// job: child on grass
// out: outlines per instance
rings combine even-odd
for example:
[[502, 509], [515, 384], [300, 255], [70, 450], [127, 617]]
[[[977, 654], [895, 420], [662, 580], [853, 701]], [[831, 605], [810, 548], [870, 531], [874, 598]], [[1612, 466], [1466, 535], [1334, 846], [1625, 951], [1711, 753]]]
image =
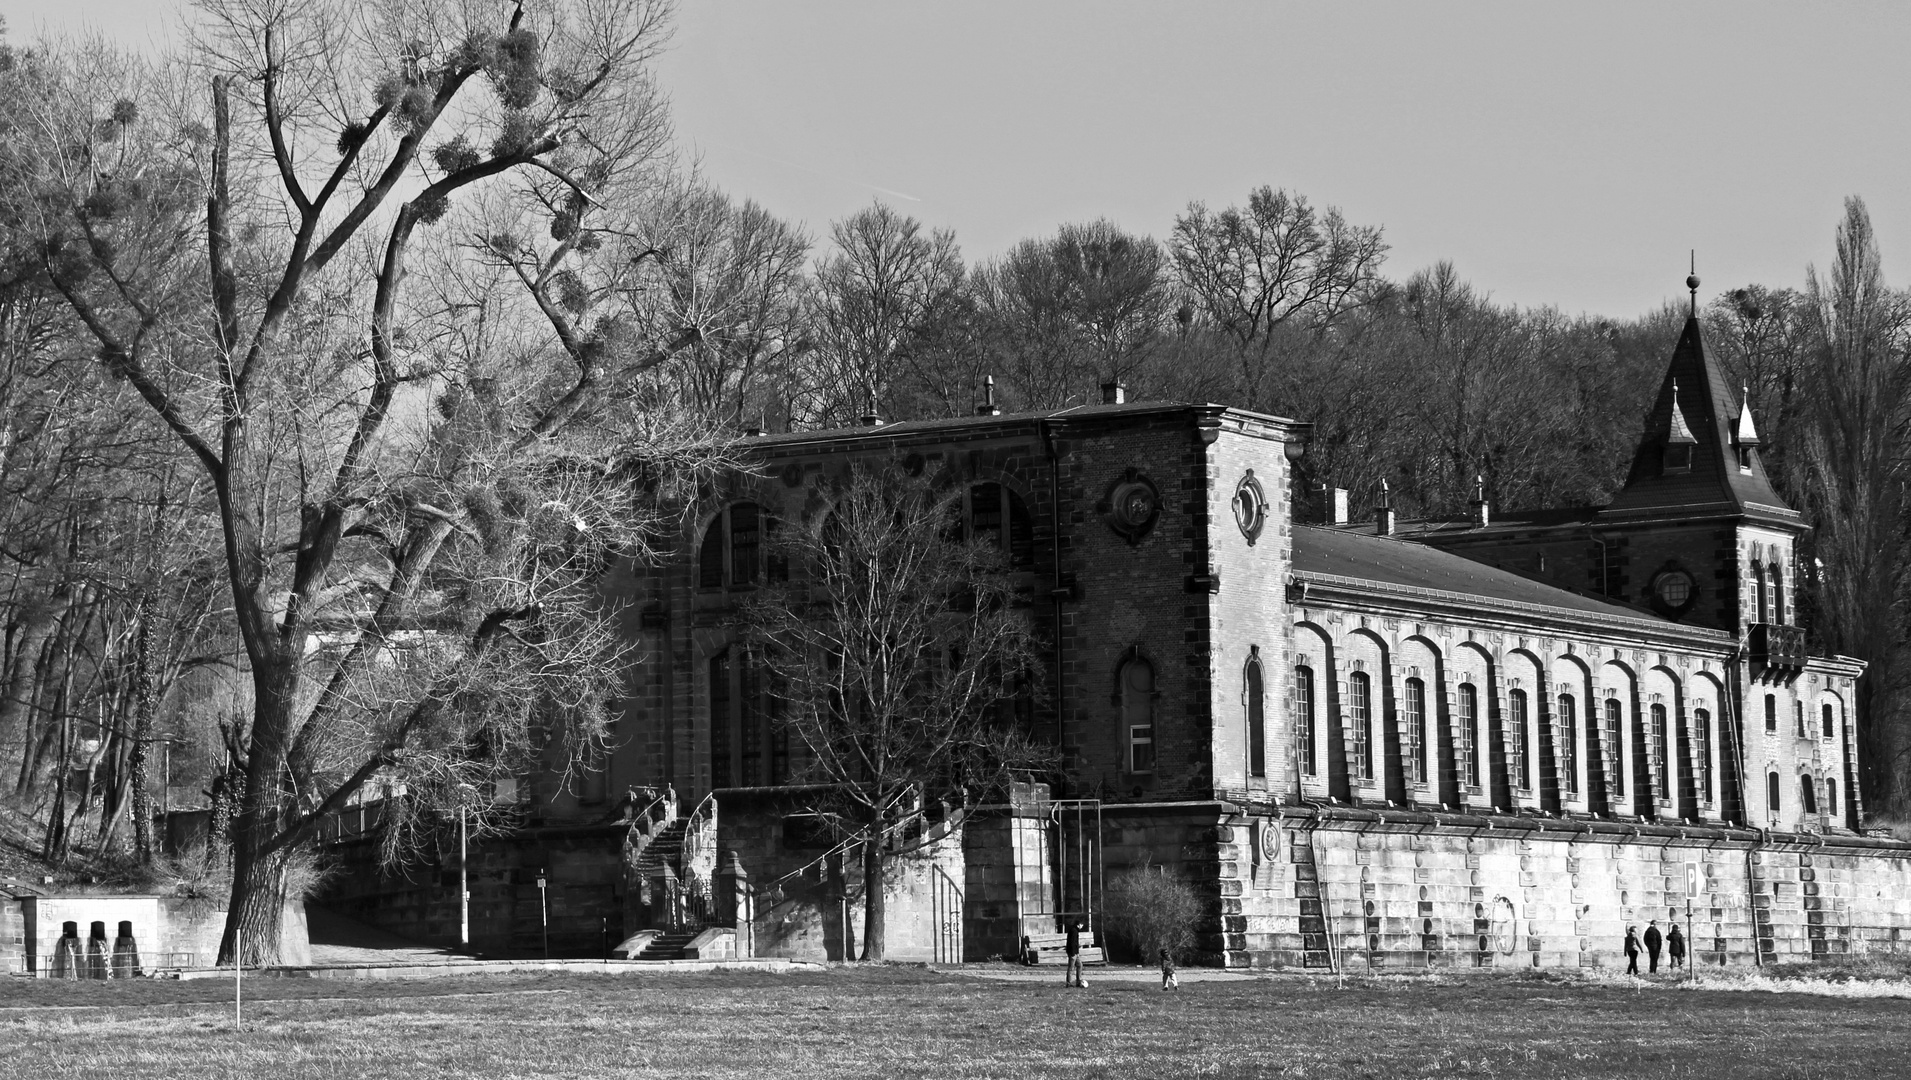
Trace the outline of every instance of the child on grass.
[[1162, 976], [1162, 990], [1178, 989], [1179, 985], [1172, 954], [1168, 948], [1162, 947], [1159, 951], [1159, 960]]

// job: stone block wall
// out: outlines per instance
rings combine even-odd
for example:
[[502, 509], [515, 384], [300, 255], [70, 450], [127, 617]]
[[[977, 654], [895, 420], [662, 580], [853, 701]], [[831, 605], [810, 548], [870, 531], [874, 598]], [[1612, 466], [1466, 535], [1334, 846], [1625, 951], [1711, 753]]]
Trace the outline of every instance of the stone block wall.
[[[1911, 949], [1911, 846], [1867, 842], [1869, 847], [1826, 845], [1798, 837], [1778, 843], [1745, 830], [1705, 830], [1705, 836], [1611, 828], [1577, 831], [1535, 830], [1524, 822], [1497, 829], [1485, 820], [1440, 826], [1387, 822], [1384, 816], [1358, 821], [1240, 815], [1217, 827], [1227, 966], [1292, 966], [1302, 964], [1300, 898], [1318, 891], [1342, 971], [1444, 967], [1626, 967], [1623, 945], [1626, 927], [1689, 925], [1688, 954], [1695, 964], [1737, 966]], [[1268, 826], [1279, 831], [1272, 858], [1246, 858], [1247, 839]]]

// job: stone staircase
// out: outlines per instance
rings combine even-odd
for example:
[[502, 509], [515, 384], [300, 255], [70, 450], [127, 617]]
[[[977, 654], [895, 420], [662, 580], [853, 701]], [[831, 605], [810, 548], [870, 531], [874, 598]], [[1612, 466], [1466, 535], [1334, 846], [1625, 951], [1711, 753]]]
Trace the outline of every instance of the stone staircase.
[[686, 819], [678, 819], [664, 826], [648, 844], [636, 860], [634, 868], [638, 875], [664, 877], [667, 870], [669, 878], [681, 881], [683, 876], [681, 860], [687, 826]]
[[1296, 895], [1299, 902], [1299, 925], [1302, 941], [1302, 963], [1305, 968], [1332, 968], [1329, 939], [1329, 930], [1312, 842], [1291, 844], [1295, 874]]
[[636, 955], [632, 959], [645, 961], [664, 960], [679, 960], [685, 958], [684, 949], [703, 932], [701, 928], [688, 928], [666, 932], [653, 939]]

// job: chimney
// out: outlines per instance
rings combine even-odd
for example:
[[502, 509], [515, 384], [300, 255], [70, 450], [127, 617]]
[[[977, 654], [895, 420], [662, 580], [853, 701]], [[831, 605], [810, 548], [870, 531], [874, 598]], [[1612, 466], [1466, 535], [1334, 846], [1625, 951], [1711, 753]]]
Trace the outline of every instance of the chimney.
[[883, 421], [879, 415], [874, 413], [868, 413], [858, 417], [858, 426], [869, 427], [877, 427], [882, 426]]
[[1490, 523], [1490, 507], [1485, 495], [1483, 475], [1476, 475], [1476, 489], [1474, 498], [1471, 503], [1474, 513], [1474, 522], [1477, 527], [1487, 527]]
[[1395, 516], [1390, 504], [1390, 490], [1386, 481], [1381, 480], [1375, 511], [1376, 536], [1391, 536], [1394, 532]]
[[1112, 381], [1101, 384], [1102, 400], [1103, 405], [1116, 405], [1125, 403], [1125, 386], [1119, 382]]
[[976, 415], [990, 416], [999, 415], [1001, 410], [996, 406], [994, 399], [994, 386], [992, 374], [984, 378], [984, 392], [983, 401], [976, 406]]
[[1350, 495], [1348, 489], [1336, 487], [1332, 489], [1329, 524], [1340, 525], [1347, 524], [1350, 519]]

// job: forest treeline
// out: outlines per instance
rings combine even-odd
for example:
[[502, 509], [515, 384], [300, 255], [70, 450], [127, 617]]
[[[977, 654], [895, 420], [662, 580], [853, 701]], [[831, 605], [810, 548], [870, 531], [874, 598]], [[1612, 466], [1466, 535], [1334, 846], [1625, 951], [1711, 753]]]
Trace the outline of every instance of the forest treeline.
[[[668, 32], [668, 5], [654, 0], [574, 0], [530, 13], [421, 2], [395, 14], [316, 0], [278, 5], [209, 2], [188, 55], [156, 61], [85, 45], [0, 50], [0, 387], [0, 793], [56, 860], [79, 848], [150, 852], [154, 804], [206, 804], [278, 897], [317, 815], [396, 773], [423, 814], [561, 744], [588, 757], [623, 656], [590, 588], [610, 559], [645, 556], [743, 433], [973, 414], [987, 383], [1004, 411], [1098, 403], [1100, 383], [1124, 382], [1130, 400], [1217, 401], [1313, 422], [1309, 481], [1351, 489], [1359, 513], [1384, 479], [1402, 516], [1463, 514], [1478, 484], [1504, 510], [1602, 503], [1620, 484], [1685, 313], [1683, 305], [1616, 319], [1501, 304], [1452, 265], [1392, 266], [1382, 227], [1273, 184], [1221, 206], [1193, 201], [1154, 238], [1103, 220], [1069, 223], [990, 258], [966, 258], [956, 237], [877, 202], [813, 232], [686, 169], [647, 63]], [[1701, 308], [1710, 347], [1750, 396], [1778, 488], [1819, 527], [1805, 583], [1820, 640], [1872, 663], [1863, 706], [1871, 806], [1902, 813], [1911, 794], [1905, 687], [1907, 297], [1885, 285], [1863, 203], [1850, 200], [1821, 272], [1711, 292]]]

